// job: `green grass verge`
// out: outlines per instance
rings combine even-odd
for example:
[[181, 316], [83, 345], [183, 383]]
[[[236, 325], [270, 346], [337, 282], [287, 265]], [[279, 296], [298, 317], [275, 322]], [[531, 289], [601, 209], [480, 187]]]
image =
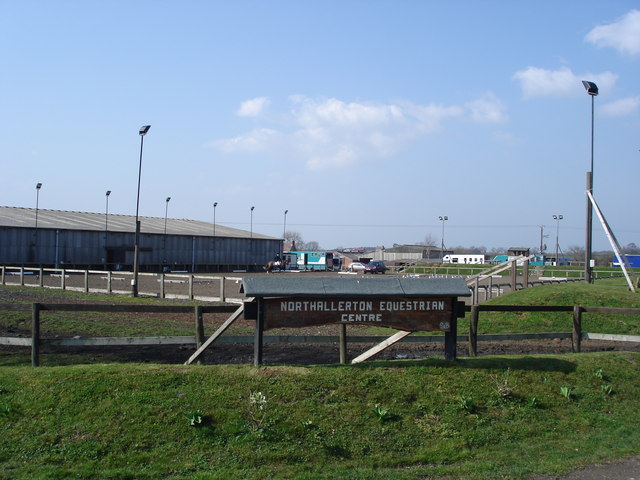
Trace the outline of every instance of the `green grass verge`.
[[[495, 298], [483, 303], [485, 305], [578, 305], [599, 307], [640, 308], [640, 293], [629, 291], [624, 278], [598, 280], [593, 284], [576, 282], [547, 285], [515, 291]], [[528, 312], [511, 313], [481, 312], [478, 331], [480, 334], [491, 333], [571, 332], [572, 327], [572, 312], [553, 313], [549, 312], [536, 313]], [[640, 326], [639, 315], [630, 315], [586, 313], [583, 317], [583, 332], [618, 334], [640, 335]], [[468, 332], [466, 321], [462, 319], [459, 323], [459, 331]]]
[[359, 366], [264, 367], [224, 366], [87, 365], [60, 367], [0, 367], [0, 479], [229, 479], [282, 478], [291, 479], [399, 479], [450, 478], [471, 479], [524, 478], [533, 474], [560, 474], [589, 463], [615, 459], [640, 451], [640, 393], [639, 372], [640, 353], [609, 352], [577, 355], [487, 357], [449, 362], [438, 359], [414, 361], [372, 362]]

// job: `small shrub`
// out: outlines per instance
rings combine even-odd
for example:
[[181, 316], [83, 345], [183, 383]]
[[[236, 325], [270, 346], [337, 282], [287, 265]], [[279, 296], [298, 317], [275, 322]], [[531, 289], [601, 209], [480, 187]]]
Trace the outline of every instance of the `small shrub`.
[[601, 386], [601, 390], [604, 394], [606, 396], [611, 396], [613, 393], [613, 389], [612, 385], [604, 384], [602, 385]]
[[250, 392], [249, 396], [248, 415], [250, 428], [255, 433], [263, 433], [266, 424], [267, 412], [266, 407], [268, 402], [266, 396], [261, 392]]
[[563, 397], [569, 401], [573, 399], [574, 395], [574, 387], [568, 386], [564, 386], [560, 388], [560, 392]]
[[385, 408], [378, 404], [375, 404], [373, 408], [373, 412], [377, 417], [380, 422], [384, 422], [393, 420], [395, 417], [395, 415], [391, 413], [389, 409]]
[[188, 412], [188, 413], [184, 415], [188, 418], [189, 426], [197, 427], [195, 428], [200, 427], [204, 425], [204, 416], [201, 411], [197, 410], [196, 410]]
[[460, 409], [469, 413], [473, 413], [475, 409], [472, 398], [467, 396], [463, 396], [458, 399], [458, 405]]
[[11, 414], [12, 410], [11, 406], [7, 404], [3, 405], [5, 406], [0, 407], [0, 417], [7, 417]]
[[510, 370], [508, 367], [501, 379], [497, 376], [494, 377], [495, 384], [495, 390], [498, 395], [501, 399], [509, 399], [513, 397], [514, 386], [510, 378]]

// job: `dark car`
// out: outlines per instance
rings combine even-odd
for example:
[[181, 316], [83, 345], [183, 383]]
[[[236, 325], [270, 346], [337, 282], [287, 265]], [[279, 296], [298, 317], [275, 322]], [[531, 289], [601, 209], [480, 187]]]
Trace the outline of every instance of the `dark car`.
[[383, 274], [386, 272], [387, 268], [384, 263], [383, 261], [370, 261], [369, 263], [365, 264], [365, 268], [364, 273], [379, 273]]

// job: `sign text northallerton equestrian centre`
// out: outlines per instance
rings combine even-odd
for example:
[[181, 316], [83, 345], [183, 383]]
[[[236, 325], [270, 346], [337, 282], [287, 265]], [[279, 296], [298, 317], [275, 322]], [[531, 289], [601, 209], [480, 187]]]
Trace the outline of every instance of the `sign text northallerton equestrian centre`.
[[280, 301], [280, 312], [336, 312], [340, 314], [342, 322], [371, 322], [382, 321], [383, 312], [395, 313], [400, 312], [441, 312], [446, 310], [446, 301], [438, 299], [439, 300], [388, 300], [370, 301], [356, 300], [352, 301], [346, 300], [337, 301], [315, 300], [306, 300], [302, 301], [288, 300]]

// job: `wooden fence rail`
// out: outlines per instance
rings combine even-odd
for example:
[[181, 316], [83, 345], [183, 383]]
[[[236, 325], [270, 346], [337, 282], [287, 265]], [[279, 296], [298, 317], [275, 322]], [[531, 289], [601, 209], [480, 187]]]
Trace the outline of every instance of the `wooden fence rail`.
[[[31, 338], [19, 337], [0, 337], [0, 345], [31, 347], [31, 358], [33, 367], [40, 365], [40, 345], [76, 346], [114, 346], [182, 344], [195, 343], [196, 349], [213, 339], [205, 340], [204, 329], [204, 315], [208, 313], [229, 313], [238, 314], [238, 305], [231, 304], [215, 306], [207, 305], [186, 306], [129, 304], [62, 304], [40, 303], [26, 304], [0, 303], [0, 311], [31, 313]], [[618, 308], [556, 305], [547, 306], [493, 305], [474, 305], [465, 307], [466, 312], [470, 312], [468, 337], [458, 336], [459, 341], [468, 340], [468, 352], [470, 356], [477, 356], [477, 340], [489, 341], [525, 340], [532, 339], [572, 339], [572, 352], [581, 352], [581, 339], [592, 339], [640, 343], [640, 335], [623, 335], [588, 333], [582, 332], [582, 317], [584, 313], [597, 313], [631, 315], [640, 316], [640, 308]], [[128, 313], [195, 313], [194, 336], [142, 337], [123, 337], [43, 339], [40, 334], [41, 313], [48, 311]], [[572, 312], [572, 332], [513, 334], [499, 334], [477, 335], [480, 312]], [[266, 343], [335, 343], [346, 344], [346, 334], [342, 333], [338, 336], [302, 336], [276, 335], [264, 337]], [[401, 340], [407, 342], [444, 342], [442, 335], [410, 335]], [[254, 336], [238, 336], [216, 337], [215, 341], [223, 343], [249, 343], [254, 340]], [[371, 343], [379, 341], [380, 336], [349, 336], [347, 340], [351, 343]]]
[[[56, 268], [32, 268], [0, 265], [0, 285], [36, 287], [74, 291], [110, 294], [131, 294], [130, 282], [133, 278], [133, 272], [121, 271], [85, 270]], [[151, 297], [241, 303], [243, 298], [239, 293], [239, 287], [243, 278], [236, 276], [204, 275], [171, 273], [139, 273], [139, 295]], [[230, 286], [238, 285], [237, 289], [230, 291]]]

